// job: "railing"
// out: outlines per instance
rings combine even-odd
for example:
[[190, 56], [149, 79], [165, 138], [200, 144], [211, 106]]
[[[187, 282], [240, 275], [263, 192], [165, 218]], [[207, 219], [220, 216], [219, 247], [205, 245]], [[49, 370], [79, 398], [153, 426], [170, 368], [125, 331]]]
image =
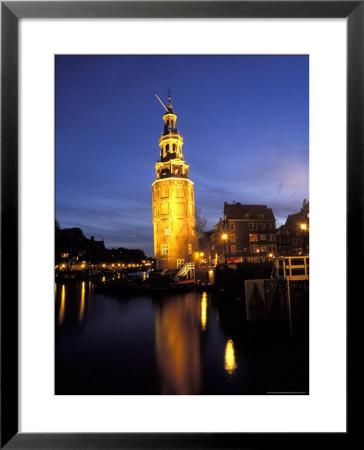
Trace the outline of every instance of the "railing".
[[309, 254], [304, 256], [295, 256], [279, 257], [274, 261], [272, 270], [271, 279], [296, 280], [309, 280]]
[[304, 256], [281, 256], [273, 262], [273, 268], [271, 278], [277, 280], [309, 280], [309, 255]]
[[195, 279], [195, 263], [191, 262], [187, 263], [185, 263], [180, 269], [175, 276], [175, 280], [179, 280], [178, 279], [187, 275], [188, 275], [189, 279]]

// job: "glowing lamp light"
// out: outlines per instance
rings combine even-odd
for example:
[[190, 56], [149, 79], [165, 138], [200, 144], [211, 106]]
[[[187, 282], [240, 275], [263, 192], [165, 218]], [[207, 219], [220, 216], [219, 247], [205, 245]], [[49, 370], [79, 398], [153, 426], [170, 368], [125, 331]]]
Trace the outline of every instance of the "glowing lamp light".
[[236, 370], [237, 366], [235, 355], [234, 343], [233, 342], [230, 338], [227, 342], [225, 349], [225, 362], [224, 367], [225, 365], [225, 371], [230, 375]]
[[223, 236], [221, 236], [223, 240], [225, 240], [229, 237], [228, 236], [225, 232], [224, 234], [221, 235]]
[[300, 228], [305, 231], [307, 230], [307, 224], [303, 223], [301, 225], [300, 223]]

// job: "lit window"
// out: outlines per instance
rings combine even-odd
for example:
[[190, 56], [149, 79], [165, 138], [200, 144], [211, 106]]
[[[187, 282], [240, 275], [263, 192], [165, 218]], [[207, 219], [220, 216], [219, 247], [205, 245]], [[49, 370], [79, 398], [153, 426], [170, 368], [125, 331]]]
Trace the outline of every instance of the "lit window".
[[235, 234], [231, 234], [230, 237], [230, 241], [232, 242], [236, 242], [236, 235]]
[[165, 228], [164, 232], [165, 230], [165, 235], [168, 236], [172, 233], [171, 232], [170, 228]]
[[184, 265], [184, 259], [177, 259], [177, 268], [178, 268]]
[[249, 240], [250, 242], [254, 242], [259, 240], [258, 238], [258, 234], [251, 234], [250, 232], [249, 236]]
[[230, 229], [231, 231], [235, 231], [235, 222], [230, 222]]
[[244, 216], [245, 219], [249, 219], [249, 213], [245, 213]]
[[231, 245], [231, 253], [236, 253], [236, 245]]
[[191, 254], [192, 254], [192, 244], [188, 244], [188, 253]]
[[161, 249], [161, 254], [164, 255], [168, 255], [168, 244], [162, 244]]
[[262, 253], [266, 253], [267, 251], [267, 246], [266, 245], [262, 245], [260, 249]]

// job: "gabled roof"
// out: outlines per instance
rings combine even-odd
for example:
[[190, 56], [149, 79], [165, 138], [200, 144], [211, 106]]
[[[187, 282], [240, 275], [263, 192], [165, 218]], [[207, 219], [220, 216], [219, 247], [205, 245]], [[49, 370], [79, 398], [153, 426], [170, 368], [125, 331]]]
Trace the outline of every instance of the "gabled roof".
[[258, 214], [264, 214], [264, 220], [275, 220], [275, 218], [272, 209], [267, 207], [266, 205], [245, 205], [238, 203], [229, 204], [225, 202], [224, 205], [224, 213], [227, 219], [247, 219], [246, 214], [249, 214], [249, 219], [254, 219], [258, 220]]

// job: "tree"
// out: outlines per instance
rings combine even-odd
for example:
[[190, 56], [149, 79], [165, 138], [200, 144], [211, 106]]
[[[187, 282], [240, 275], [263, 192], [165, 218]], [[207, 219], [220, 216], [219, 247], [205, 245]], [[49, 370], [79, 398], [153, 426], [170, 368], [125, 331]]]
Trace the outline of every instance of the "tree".
[[195, 228], [197, 235], [199, 238], [203, 237], [204, 232], [207, 224], [207, 219], [202, 217], [201, 216], [201, 208], [195, 208]]

